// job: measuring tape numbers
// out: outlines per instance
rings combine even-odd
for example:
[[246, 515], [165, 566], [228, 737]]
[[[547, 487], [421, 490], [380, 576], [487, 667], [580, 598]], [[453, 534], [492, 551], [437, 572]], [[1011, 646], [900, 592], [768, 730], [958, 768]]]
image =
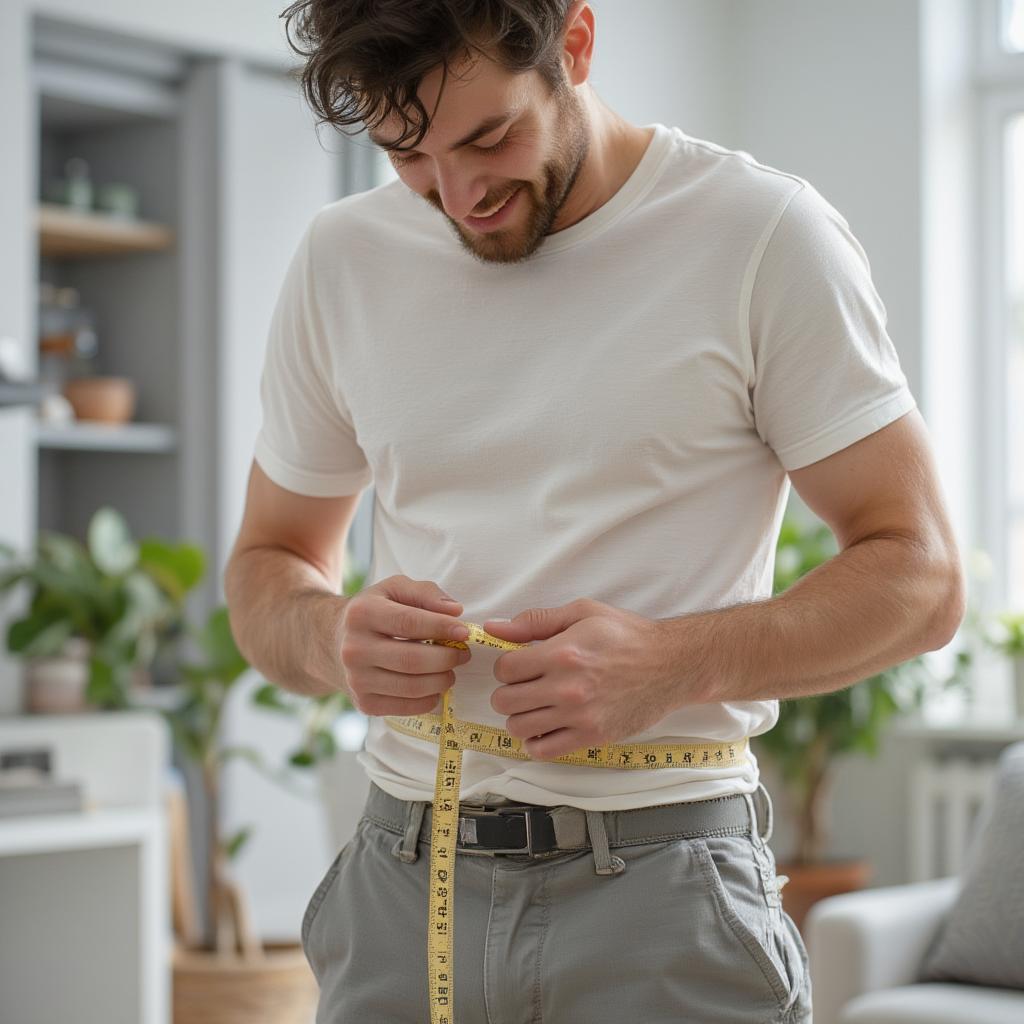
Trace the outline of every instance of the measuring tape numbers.
[[[441, 714], [384, 717], [395, 730], [439, 745], [432, 810], [427, 939], [428, 974], [431, 1024], [454, 1024], [454, 905], [456, 853], [463, 749], [470, 749], [505, 757], [530, 760], [521, 740], [496, 727], [455, 718], [450, 688], [442, 694]], [[746, 762], [747, 738], [739, 741], [690, 744], [611, 744], [582, 748], [554, 758], [549, 762], [619, 769], [716, 768], [735, 766]], [[466, 640], [426, 640], [421, 642], [465, 649], [471, 642], [503, 650], [522, 649], [530, 645], [495, 638], [476, 623], [462, 622], [470, 631]]]

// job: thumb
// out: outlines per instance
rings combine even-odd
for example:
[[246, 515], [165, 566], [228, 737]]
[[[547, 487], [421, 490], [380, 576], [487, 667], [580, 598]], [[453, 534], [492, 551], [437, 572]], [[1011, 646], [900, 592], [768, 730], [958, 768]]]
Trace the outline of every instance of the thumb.
[[585, 616], [579, 609], [566, 605], [550, 608], [534, 608], [523, 611], [510, 620], [500, 619], [488, 619], [483, 624], [484, 630], [499, 638], [517, 642], [525, 642], [548, 639], [563, 631]]

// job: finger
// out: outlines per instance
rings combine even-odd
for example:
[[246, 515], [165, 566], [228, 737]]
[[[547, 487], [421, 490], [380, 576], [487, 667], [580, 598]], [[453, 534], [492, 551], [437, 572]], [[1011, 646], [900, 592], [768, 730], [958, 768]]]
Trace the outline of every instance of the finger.
[[366, 695], [363, 700], [361, 709], [365, 714], [375, 716], [390, 716], [419, 715], [438, 710], [440, 706], [440, 697], [436, 693], [426, 697], [410, 699], [372, 693]]
[[542, 736], [546, 733], [559, 729], [564, 723], [564, 712], [554, 707], [547, 707], [509, 716], [506, 723], [506, 731], [515, 738], [526, 739]]
[[459, 648], [436, 644], [428, 644], [417, 641], [388, 638], [375, 641], [373, 648], [373, 667], [392, 673], [408, 675], [412, 677], [428, 673], [441, 673], [467, 663], [473, 656], [467, 648]]
[[551, 657], [550, 650], [545, 655], [542, 644], [534, 644], [517, 650], [503, 652], [494, 662], [492, 669], [494, 677], [502, 683], [521, 683], [539, 678], [544, 672]]
[[498, 686], [491, 695], [491, 706], [497, 713], [508, 716], [551, 706], [551, 695], [546, 685], [541, 680]]
[[592, 613], [592, 606], [583, 599], [577, 599], [567, 604], [555, 607], [533, 608], [522, 611], [510, 620], [496, 619], [487, 620], [482, 624], [484, 629], [501, 638], [521, 642], [548, 639], [566, 630], [571, 625]]
[[569, 728], [559, 728], [539, 738], [528, 739], [524, 741], [523, 748], [532, 759], [539, 760], [552, 760], [584, 747], [582, 740], [574, 730]]
[[385, 636], [421, 640], [431, 639], [436, 640], [452, 639], [464, 641], [468, 633], [468, 628], [453, 617], [453, 613], [448, 614], [398, 603], [381, 595], [380, 601], [373, 604], [370, 625], [373, 630]]
[[431, 695], [435, 696], [452, 687], [456, 680], [454, 672], [450, 671], [426, 674], [405, 674], [376, 669], [370, 675], [369, 689], [372, 693], [383, 696], [416, 699], [423, 699]]

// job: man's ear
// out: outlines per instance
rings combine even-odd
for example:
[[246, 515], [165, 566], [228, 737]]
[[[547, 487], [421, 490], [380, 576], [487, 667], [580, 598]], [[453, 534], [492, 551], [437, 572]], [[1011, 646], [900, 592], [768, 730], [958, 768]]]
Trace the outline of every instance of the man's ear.
[[594, 13], [587, 0], [574, 0], [567, 12], [564, 31], [563, 56], [567, 78], [571, 86], [577, 86], [586, 81], [589, 76], [594, 40]]

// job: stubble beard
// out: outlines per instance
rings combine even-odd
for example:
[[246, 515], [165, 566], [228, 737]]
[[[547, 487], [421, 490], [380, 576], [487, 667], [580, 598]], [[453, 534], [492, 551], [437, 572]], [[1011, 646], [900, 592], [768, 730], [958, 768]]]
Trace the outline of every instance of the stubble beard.
[[516, 202], [529, 204], [525, 219], [516, 211], [522, 224], [485, 234], [474, 233], [445, 212], [436, 192], [428, 193], [427, 200], [444, 215], [464, 249], [482, 263], [514, 263], [523, 261], [535, 252], [550, 231], [576, 180], [588, 152], [589, 140], [585, 110], [573, 90], [567, 86], [556, 93], [559, 112], [555, 132], [558, 142], [556, 152], [542, 167], [542, 188], [534, 181], [512, 181], [497, 195], [486, 199], [484, 209], [492, 208], [520, 188], [523, 192]]

